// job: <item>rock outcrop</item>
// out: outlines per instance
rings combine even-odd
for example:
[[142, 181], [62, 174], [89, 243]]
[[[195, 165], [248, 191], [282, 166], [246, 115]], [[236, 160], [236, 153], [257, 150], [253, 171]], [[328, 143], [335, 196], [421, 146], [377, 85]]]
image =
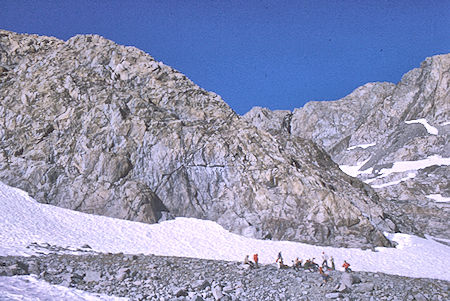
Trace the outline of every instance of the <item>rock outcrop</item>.
[[[245, 118], [251, 123], [276, 135], [311, 139], [326, 150], [332, 158], [347, 173], [360, 179], [371, 185], [380, 196], [388, 200], [401, 201], [391, 205], [395, 207], [390, 214], [401, 216], [405, 211], [424, 212], [436, 212], [436, 204], [433, 198], [450, 198], [449, 173], [450, 175], [450, 113], [450, 54], [429, 57], [417, 68], [407, 73], [397, 85], [390, 83], [370, 83], [358, 88], [346, 97], [337, 101], [309, 102], [304, 107], [292, 111], [272, 111], [261, 108], [255, 108], [246, 114]], [[435, 227], [427, 227], [430, 234], [450, 238], [448, 223]], [[449, 205], [437, 204], [441, 209], [442, 220], [450, 219]], [[431, 218], [436, 219], [433, 215], [425, 214], [420, 224]]]
[[0, 117], [0, 180], [26, 191], [38, 201], [85, 212], [150, 223], [173, 216], [183, 216], [214, 220], [229, 230], [251, 237], [294, 240], [323, 245], [370, 247], [390, 244], [381, 231], [391, 231], [396, 227], [384, 214], [375, 192], [367, 185], [344, 174], [325, 152], [311, 141], [296, 137], [276, 137], [264, 130], [260, 130], [232, 111], [218, 95], [202, 90], [179, 72], [159, 62], [136, 48], [121, 46], [97, 35], [78, 35], [65, 42], [54, 38], [0, 31]]

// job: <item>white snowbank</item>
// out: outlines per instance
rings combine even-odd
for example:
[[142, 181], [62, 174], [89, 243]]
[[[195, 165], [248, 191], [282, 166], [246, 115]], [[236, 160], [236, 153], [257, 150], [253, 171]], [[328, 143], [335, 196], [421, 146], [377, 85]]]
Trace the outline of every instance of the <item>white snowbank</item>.
[[411, 171], [423, 169], [435, 165], [450, 165], [450, 158], [443, 158], [439, 155], [434, 155], [425, 159], [414, 161], [403, 161], [395, 162], [391, 168], [385, 168], [380, 170], [379, 173], [382, 174], [380, 177], [385, 177], [392, 173], [395, 173]]
[[441, 125], [443, 126], [450, 125], [450, 121], [446, 121], [448, 122], [445, 122]]
[[430, 194], [432, 195], [428, 195], [425, 197], [432, 199], [437, 202], [448, 203], [446, 202], [450, 203], [450, 197], [444, 197], [440, 194]]
[[314, 257], [318, 259], [323, 251], [334, 257], [339, 269], [344, 260], [349, 261], [355, 271], [372, 271], [414, 277], [420, 277], [450, 280], [450, 255], [450, 247], [430, 239], [426, 239], [404, 234], [387, 234], [390, 239], [400, 244], [395, 248], [376, 248], [376, 251], [347, 248], [319, 247], [298, 242], [258, 240], [244, 237], [228, 232], [215, 222], [188, 218], [181, 218], [152, 225], [87, 214], [38, 203], [23, 192], [0, 183], [0, 211], [2, 215], [0, 222], [0, 255], [30, 255], [35, 253], [28, 245], [34, 242], [47, 243], [64, 247], [68, 246], [77, 247], [87, 244], [97, 251], [102, 252], [137, 254], [149, 254], [217, 259], [241, 262], [246, 254], [258, 253], [262, 264], [273, 263], [279, 251], [283, 252], [284, 257], [288, 263], [296, 257], [305, 259]]
[[[363, 182], [369, 184], [373, 182], [378, 179], [384, 178], [394, 173], [409, 172], [407, 177], [394, 181], [387, 183], [376, 185], [372, 185], [373, 188], [381, 188], [389, 186], [398, 184], [402, 182], [415, 177], [416, 175], [415, 171], [429, 167], [434, 165], [445, 166], [450, 165], [450, 158], [443, 158], [439, 155], [434, 155], [425, 159], [414, 161], [403, 161], [395, 162], [391, 168], [384, 168], [379, 171], [379, 175], [377, 177], [368, 179]], [[356, 177], [361, 174], [371, 174], [373, 170], [373, 167], [363, 171], [359, 170], [362, 166], [368, 162], [368, 160], [358, 163], [354, 166], [346, 165], [341, 165], [339, 166], [342, 171], [351, 176]]]
[[18, 300], [22, 301], [49, 300], [64, 300], [79, 301], [83, 300], [94, 301], [104, 301], [109, 300], [113, 301], [128, 300], [128, 298], [122, 298], [98, 294], [90, 293], [72, 288], [67, 288], [63, 286], [55, 285], [50, 284], [42, 280], [38, 280], [35, 276], [18, 276], [10, 277], [0, 276], [0, 294], [1, 292], [0, 300]]
[[352, 150], [357, 148], [361, 148], [365, 149], [369, 147], [375, 146], [377, 144], [375, 143], [370, 143], [368, 144], [362, 144], [354, 146], [348, 147], [347, 150]]
[[434, 135], [438, 135], [438, 129], [432, 126], [428, 123], [426, 119], [419, 119], [417, 120], [413, 120], [405, 121], [406, 124], [410, 124], [419, 123], [423, 125], [426, 129], [428, 133]]
[[354, 166], [348, 165], [339, 165], [339, 168], [345, 173], [353, 177], [356, 177], [361, 174], [371, 174], [372, 172], [372, 168], [370, 168], [364, 171], [362, 171], [358, 170], [370, 160], [370, 158], [362, 162], [356, 163], [358, 164]]

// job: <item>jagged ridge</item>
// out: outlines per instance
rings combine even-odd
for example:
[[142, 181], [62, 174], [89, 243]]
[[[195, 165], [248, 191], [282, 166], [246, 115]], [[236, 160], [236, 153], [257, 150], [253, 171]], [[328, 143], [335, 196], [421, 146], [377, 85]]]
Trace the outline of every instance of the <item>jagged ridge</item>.
[[379, 196], [395, 202], [385, 203], [388, 212], [403, 221], [402, 230], [422, 235], [430, 234], [445, 238], [450, 238], [448, 223], [450, 216], [450, 208], [444, 204], [437, 204], [427, 196], [439, 194], [445, 197], [450, 197], [449, 177], [450, 168], [448, 163], [431, 164], [426, 168], [381, 175], [380, 170], [391, 168], [395, 162], [425, 160], [433, 156], [449, 160], [450, 150], [448, 142], [450, 138], [450, 54], [429, 57], [417, 68], [407, 73], [397, 85], [390, 83], [370, 83], [358, 88], [346, 97], [336, 101], [310, 102], [292, 112], [286, 111], [272, 111], [261, 108], [254, 108], [244, 117], [257, 127], [267, 130], [276, 135], [307, 138], [324, 147], [335, 162], [341, 165], [356, 165], [361, 163], [358, 177], [374, 186]]

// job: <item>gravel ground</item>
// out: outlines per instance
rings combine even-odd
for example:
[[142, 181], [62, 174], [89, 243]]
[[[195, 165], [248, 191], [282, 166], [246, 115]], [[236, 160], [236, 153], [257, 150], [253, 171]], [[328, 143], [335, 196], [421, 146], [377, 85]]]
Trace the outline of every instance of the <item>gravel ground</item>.
[[449, 281], [411, 278], [378, 273], [327, 271], [331, 279], [325, 284], [317, 271], [297, 270], [290, 268], [280, 270], [274, 265], [264, 265], [253, 268], [238, 262], [215, 261], [202, 259], [146, 255], [102, 254], [83, 249], [79, 255], [65, 254], [60, 250], [52, 250], [53, 254], [27, 257], [0, 257], [0, 275], [6, 276], [34, 274], [48, 282], [86, 291], [130, 298], [132, 300], [315, 300], [449, 300]]

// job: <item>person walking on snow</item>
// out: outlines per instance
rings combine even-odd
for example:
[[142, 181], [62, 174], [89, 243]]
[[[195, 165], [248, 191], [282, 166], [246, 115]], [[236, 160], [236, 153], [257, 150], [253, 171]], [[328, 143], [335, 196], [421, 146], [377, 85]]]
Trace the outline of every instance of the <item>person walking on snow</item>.
[[323, 250], [322, 255], [322, 262], [321, 266], [323, 267], [327, 267], [328, 269], [328, 256]]
[[283, 258], [282, 257], [281, 250], [278, 254], [278, 256], [276, 260], [277, 264], [280, 260], [281, 263], [283, 263]]
[[350, 267], [350, 264], [346, 261], [344, 259], [344, 264], [341, 266], [344, 267], [345, 271], [345, 272], [349, 272], [352, 270], [348, 267]]
[[302, 266], [302, 260], [299, 260], [299, 259], [297, 256], [294, 262], [293, 260], [293, 267], [295, 270], [299, 270]]
[[335, 270], [335, 266], [334, 259], [331, 255], [330, 260], [331, 264], [331, 268], [329, 269], [334, 270]]
[[253, 258], [255, 265], [256, 269], [258, 266], [258, 255], [256, 252], [253, 256]]

